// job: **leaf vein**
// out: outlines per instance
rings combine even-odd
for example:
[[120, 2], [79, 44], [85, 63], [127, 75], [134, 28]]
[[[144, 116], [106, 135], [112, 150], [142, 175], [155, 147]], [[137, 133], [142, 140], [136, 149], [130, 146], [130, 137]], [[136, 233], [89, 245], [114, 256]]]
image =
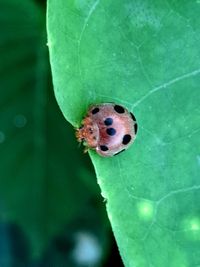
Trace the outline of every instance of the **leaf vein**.
[[93, 5], [92, 5], [86, 18], [83, 25], [78, 41], [78, 49], [77, 47], [78, 53], [78, 65], [80, 76], [81, 78], [82, 76], [81, 70], [80, 59], [80, 47], [82, 39], [82, 37], [85, 31], [87, 25], [91, 17], [100, 1], [101, 0], [96, 0]]
[[142, 97], [132, 105], [132, 109], [136, 107], [150, 96], [155, 93], [163, 89], [171, 86], [171, 85], [183, 80], [192, 77], [190, 76], [195, 76], [199, 74], [200, 72], [200, 68], [198, 69], [197, 69], [191, 72], [184, 74], [169, 81], [165, 83], [150, 90], [147, 94]]

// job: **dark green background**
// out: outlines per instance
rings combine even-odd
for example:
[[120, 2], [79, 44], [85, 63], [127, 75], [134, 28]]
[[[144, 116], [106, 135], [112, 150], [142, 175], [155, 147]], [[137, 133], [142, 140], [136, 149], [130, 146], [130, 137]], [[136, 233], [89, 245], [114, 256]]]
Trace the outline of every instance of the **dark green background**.
[[72, 256], [73, 252], [78, 245], [80, 234], [92, 237], [98, 246], [101, 256], [94, 266], [111, 266], [114, 258], [118, 263], [117, 267], [122, 265], [106, 214], [104, 205], [92, 166], [88, 156], [83, 154], [74, 137], [74, 130], [63, 117], [54, 98], [50, 70], [47, 46], [45, 14], [46, 10], [46, 1], [21, 0], [0, 0], [0, 120], [0, 267], [21, 266], [78, 266], [89, 266], [76, 263]]

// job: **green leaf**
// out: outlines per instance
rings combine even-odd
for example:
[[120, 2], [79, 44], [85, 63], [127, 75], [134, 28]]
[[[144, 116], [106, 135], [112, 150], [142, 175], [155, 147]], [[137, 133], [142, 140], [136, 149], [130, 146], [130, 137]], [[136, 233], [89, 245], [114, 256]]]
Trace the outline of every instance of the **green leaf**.
[[106, 1], [94, 0], [82, 1], [48, 0], [48, 41], [55, 93], [59, 105], [66, 119], [75, 126], [79, 126], [89, 104], [114, 101], [125, 106], [134, 113], [137, 119], [139, 130], [136, 141], [130, 149], [114, 158], [102, 158], [92, 151], [90, 153], [96, 172], [102, 194], [107, 201], [107, 210], [123, 261], [127, 267], [166, 266], [200, 266], [200, 208], [198, 204], [200, 200], [200, 110], [199, 106], [200, 100], [200, 21], [198, 17], [200, 13], [200, 1], [160, 0], [155, 1], [129, 0]]

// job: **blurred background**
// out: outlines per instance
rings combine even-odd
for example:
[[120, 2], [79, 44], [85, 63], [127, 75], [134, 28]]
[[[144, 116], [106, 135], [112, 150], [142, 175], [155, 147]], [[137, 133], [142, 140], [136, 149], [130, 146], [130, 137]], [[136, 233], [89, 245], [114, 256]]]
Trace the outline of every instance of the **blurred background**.
[[73, 127], [67, 123], [58, 107], [54, 96], [48, 55], [46, 31], [46, 1], [32, 0], [0, 0], [0, 267], [46, 266], [59, 267], [79, 267], [123, 266], [118, 251], [105, 210], [105, 204], [97, 184], [93, 167], [88, 156], [84, 154], [75, 139]]

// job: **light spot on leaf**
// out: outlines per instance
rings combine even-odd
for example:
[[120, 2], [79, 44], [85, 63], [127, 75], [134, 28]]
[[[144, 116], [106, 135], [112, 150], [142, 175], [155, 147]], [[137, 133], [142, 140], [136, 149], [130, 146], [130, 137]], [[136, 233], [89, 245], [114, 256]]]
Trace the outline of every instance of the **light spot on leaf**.
[[200, 229], [200, 220], [198, 219], [194, 219], [190, 221], [190, 227], [192, 231], [199, 231]]
[[22, 128], [26, 125], [27, 121], [27, 120], [25, 116], [21, 114], [17, 115], [14, 117], [14, 125], [18, 128]]
[[153, 204], [149, 201], [149, 202], [147, 201], [143, 201], [138, 204], [138, 209], [141, 217], [145, 219], [152, 219], [154, 212], [154, 208]]
[[0, 132], [0, 143], [3, 143], [5, 140], [5, 135], [1, 130]]

